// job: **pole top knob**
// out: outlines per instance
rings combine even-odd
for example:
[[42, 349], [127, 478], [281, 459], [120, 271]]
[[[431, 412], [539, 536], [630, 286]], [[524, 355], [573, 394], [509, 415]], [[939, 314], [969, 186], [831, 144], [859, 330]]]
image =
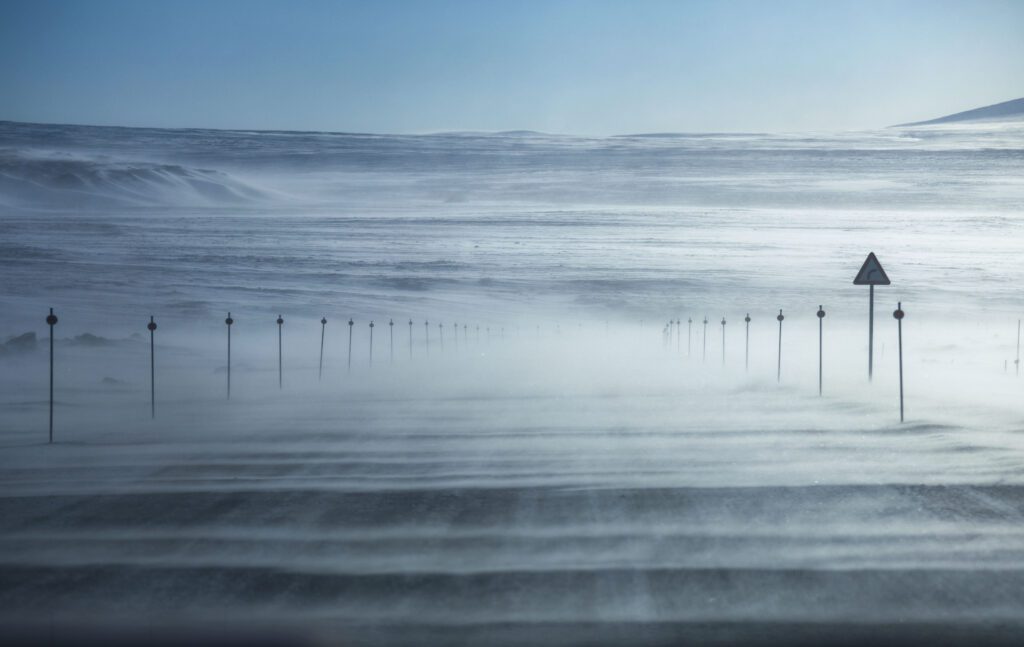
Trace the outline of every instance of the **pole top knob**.
[[371, 320], [370, 324], [369, 322], [369, 327], [372, 328], [376, 325], [375, 324], [374, 321]]
[[350, 318], [348, 322], [349, 327], [354, 325], [354, 321]]
[[688, 316], [688, 323], [692, 323], [692, 318], [689, 318]]
[[229, 326], [230, 326], [234, 323], [234, 319], [231, 317], [231, 313], [229, 312], [227, 317], [225, 320], [225, 324]]
[[824, 318], [826, 314], [824, 310], [823, 311], [823, 306], [819, 305], [819, 308], [816, 314], [819, 319], [820, 319]]
[[721, 325], [725, 326], [726, 324], [726, 320], [723, 316], [721, 323]]
[[898, 307], [893, 313], [894, 318], [898, 320], [902, 320], [904, 318], [905, 314], [901, 307], [901, 302], [898, 302]]
[[56, 325], [59, 319], [53, 314], [53, 308], [49, 308], [49, 314], [46, 319], [46, 323], [51, 326]]
[[285, 322], [280, 314], [276, 321], [278, 325], [281, 325]]
[[744, 319], [745, 322], [748, 323], [751, 321], [751, 316], [750, 318], [749, 313], [747, 313]]
[[152, 332], [156, 330], [157, 329], [157, 325], [154, 320], [154, 316], [151, 316], [149, 324], [147, 325], [147, 329]]
[[779, 313], [776, 318], [779, 322], [782, 322], [784, 319], [785, 318], [783, 314], [782, 315], [782, 310], [780, 309]]
[[326, 325], [327, 322], [326, 317], [324, 317], [321, 319], [321, 323], [322, 325]]
[[389, 326], [394, 326], [394, 322], [392, 318], [390, 321], [389, 319]]

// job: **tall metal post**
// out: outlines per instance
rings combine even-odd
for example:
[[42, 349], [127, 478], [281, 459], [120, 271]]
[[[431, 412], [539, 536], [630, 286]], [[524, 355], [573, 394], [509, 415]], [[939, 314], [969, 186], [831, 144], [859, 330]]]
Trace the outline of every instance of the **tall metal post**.
[[369, 364], [372, 368], [373, 350], [373, 330], [375, 326], [374, 321], [371, 320], [369, 324], [370, 333], [369, 337]]
[[819, 319], [819, 396], [821, 396], [823, 392], [823, 320], [826, 314], [821, 304], [816, 314]]
[[745, 371], [749, 373], [749, 327], [751, 319], [748, 312], [744, 318], [745, 324]]
[[425, 320], [424, 322], [425, 332], [425, 352], [428, 357], [429, 355], [429, 321]]
[[230, 400], [231, 394], [231, 328], [234, 322], [230, 312], [224, 322], [227, 326], [227, 399]]
[[347, 367], [347, 371], [350, 375], [351, 372], [352, 356], [352, 350], [353, 332], [354, 322], [351, 317], [348, 322], [349, 330], [348, 346]]
[[692, 318], [688, 316], [688, 358], [691, 354], [692, 343]]
[[410, 358], [414, 357], [413, 356], [413, 321], [411, 317], [408, 323], [409, 329], [409, 350]]
[[50, 326], [49, 345], [49, 363], [50, 367], [49, 376], [49, 443], [52, 444], [53, 439], [54, 401], [54, 328], [58, 321], [58, 319], [55, 315], [51, 307], [49, 313], [46, 319], [46, 323]]
[[869, 381], [871, 381], [873, 377], [873, 324], [874, 302], [874, 284], [869, 285], [869, 363], [868, 367], [869, 377]]
[[902, 334], [902, 320], [905, 314], [901, 307], [901, 302], [898, 302], [898, 306], [893, 315], [898, 324], [898, 343], [899, 365], [900, 406], [900, 416], [901, 424], [904, 420], [904, 399], [903, 376]]
[[707, 338], [707, 329], [708, 319], [706, 314], [703, 320], [703, 328], [702, 351], [702, 361], [706, 362]]
[[325, 316], [321, 318], [322, 329], [321, 342], [319, 362], [319, 368], [318, 381], [322, 381], [322, 375], [323, 361], [325, 338], [325, 329], [327, 321]]
[[784, 317], [781, 308], [777, 319], [779, 323], [778, 354], [777, 375], [777, 382], [781, 382], [781, 361], [782, 339], [782, 324]]
[[725, 365], [726, 347], [725, 334], [726, 320], [724, 315], [721, 322], [722, 328], [722, 360], [723, 366]]
[[155, 341], [154, 337], [157, 326], [152, 315], [150, 321], [146, 328], [150, 331], [151, 351], [151, 418], [155, 418]]
[[283, 365], [282, 342], [283, 317], [279, 314], [276, 322], [279, 328], [279, 389], [283, 389]]
[[390, 340], [389, 347], [390, 359], [390, 363], [393, 364], [394, 362], [394, 339], [393, 335], [394, 329], [394, 323], [393, 319], [389, 319], [389, 334]]
[[1017, 346], [1015, 364], [1015, 371], [1018, 378], [1020, 374], [1020, 350], [1021, 328], [1021, 321], [1019, 318], [1018, 322], [1017, 333]]

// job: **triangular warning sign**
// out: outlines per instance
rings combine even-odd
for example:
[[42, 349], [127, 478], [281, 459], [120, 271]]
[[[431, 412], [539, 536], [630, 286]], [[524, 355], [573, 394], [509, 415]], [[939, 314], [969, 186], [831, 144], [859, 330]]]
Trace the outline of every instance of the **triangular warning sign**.
[[891, 283], [875, 254], [870, 252], [853, 282], [856, 285], [888, 285]]

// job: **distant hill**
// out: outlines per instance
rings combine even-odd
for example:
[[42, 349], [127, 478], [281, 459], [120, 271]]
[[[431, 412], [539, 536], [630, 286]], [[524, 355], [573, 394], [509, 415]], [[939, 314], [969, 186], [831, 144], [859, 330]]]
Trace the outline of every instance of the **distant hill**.
[[897, 127], [929, 125], [969, 121], [1002, 120], [1017, 118], [1024, 120], [1024, 98], [1017, 99], [974, 109], [953, 114], [926, 121], [898, 124]]

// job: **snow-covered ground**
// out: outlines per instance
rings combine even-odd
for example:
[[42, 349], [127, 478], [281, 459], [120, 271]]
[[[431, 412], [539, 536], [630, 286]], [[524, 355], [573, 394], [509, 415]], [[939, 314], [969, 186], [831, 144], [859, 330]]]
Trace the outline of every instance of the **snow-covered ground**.
[[[38, 637], [88, 631], [195, 630], [365, 642], [602, 642], [857, 639], [876, 637], [1015, 640], [1024, 610], [1024, 441], [1020, 405], [1024, 380], [1014, 374], [1018, 319], [1024, 311], [1024, 125], [1009, 123], [812, 135], [646, 135], [591, 139], [525, 133], [398, 136], [111, 129], [0, 124], [0, 339], [35, 331], [36, 346], [0, 350], [0, 618], [8, 629]], [[866, 381], [867, 289], [850, 283], [868, 251], [877, 253], [894, 284], [876, 289], [875, 380]], [[47, 311], [57, 312], [55, 444], [47, 445]], [[899, 424], [895, 307], [903, 301], [908, 422]], [[156, 317], [157, 416], [150, 420], [148, 316]], [[818, 304], [825, 305], [824, 396], [818, 394]], [[232, 398], [226, 400], [226, 312], [232, 312]], [[283, 388], [278, 389], [278, 314], [283, 315]], [[779, 308], [784, 310], [781, 381], [777, 381]], [[743, 315], [752, 316], [748, 370]], [[317, 378], [322, 329], [325, 341], [323, 378]], [[681, 319], [665, 344], [663, 326]]]

